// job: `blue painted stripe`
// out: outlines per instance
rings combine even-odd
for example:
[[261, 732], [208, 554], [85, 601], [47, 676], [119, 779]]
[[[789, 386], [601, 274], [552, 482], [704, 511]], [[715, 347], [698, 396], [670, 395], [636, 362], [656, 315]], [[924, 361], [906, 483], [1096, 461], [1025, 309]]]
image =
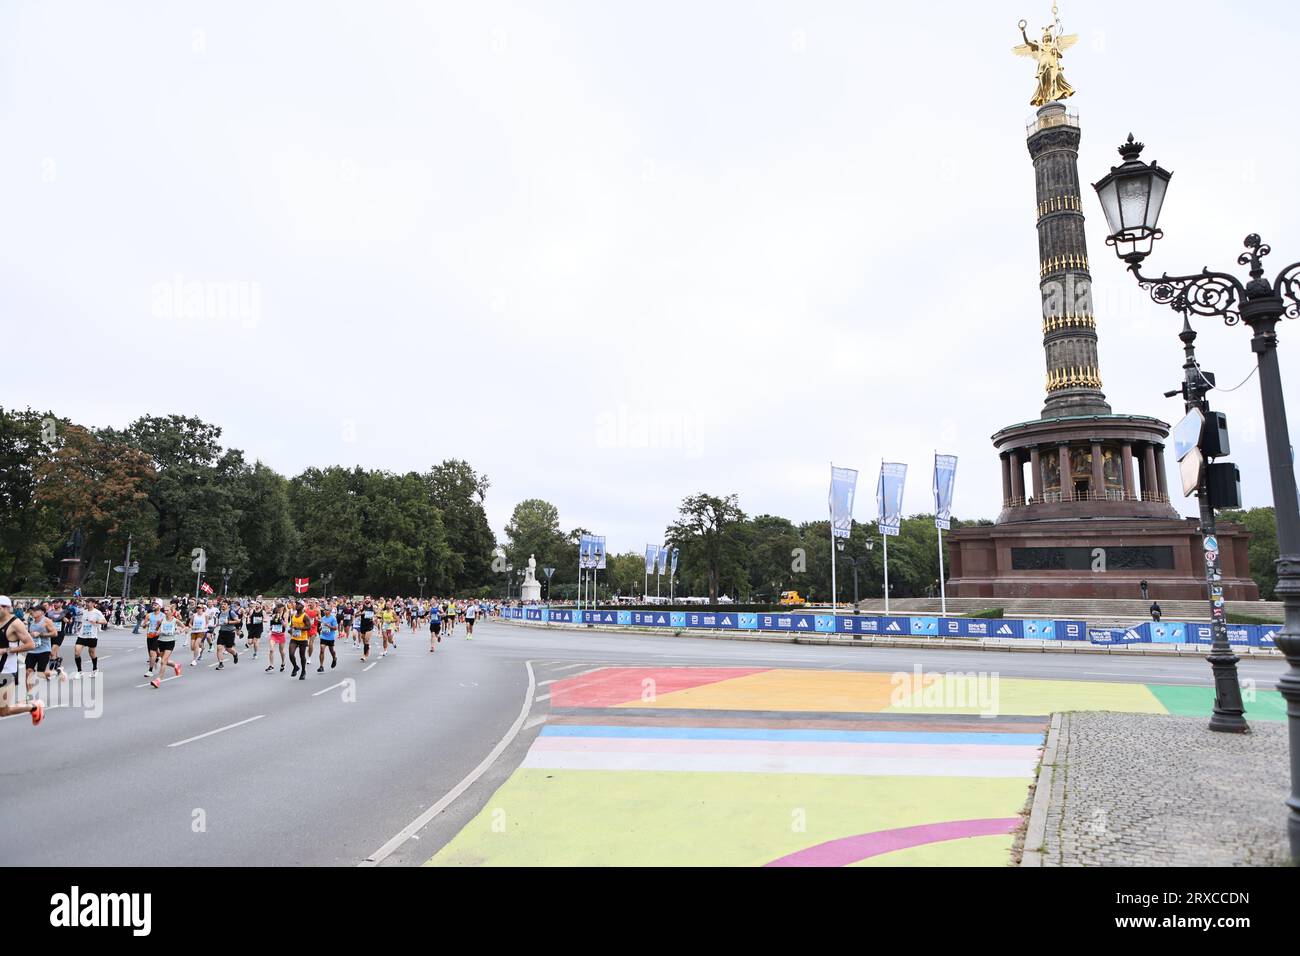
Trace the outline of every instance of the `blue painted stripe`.
[[755, 728], [599, 725], [548, 724], [541, 729], [544, 736], [663, 739], [805, 741], [902, 744], [1040, 745], [1044, 739], [1042, 734], [1022, 733], [906, 732]]

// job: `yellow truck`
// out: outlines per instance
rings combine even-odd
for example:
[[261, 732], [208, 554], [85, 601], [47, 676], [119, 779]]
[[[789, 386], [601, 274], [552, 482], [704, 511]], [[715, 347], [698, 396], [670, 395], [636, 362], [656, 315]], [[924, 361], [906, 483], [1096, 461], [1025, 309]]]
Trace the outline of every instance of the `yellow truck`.
[[779, 600], [779, 604], [783, 606], [802, 606], [808, 602], [795, 590], [789, 591], [783, 591]]

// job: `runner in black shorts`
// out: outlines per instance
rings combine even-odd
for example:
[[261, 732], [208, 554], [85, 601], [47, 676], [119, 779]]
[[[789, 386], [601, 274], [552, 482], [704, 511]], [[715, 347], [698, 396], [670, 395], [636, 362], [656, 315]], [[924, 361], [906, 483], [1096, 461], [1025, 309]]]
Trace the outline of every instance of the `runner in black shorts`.
[[29, 610], [30, 617], [25, 623], [35, 645], [33, 650], [27, 652], [25, 659], [27, 695], [31, 696], [37, 673], [43, 674], [48, 682], [51, 673], [47, 668], [50, 657], [53, 638], [57, 636], [57, 629], [46, 615], [46, 608], [44, 604], [38, 603]]
[[430, 605], [429, 610], [431, 640], [430, 641], [430, 652], [433, 653], [436, 649], [436, 643], [440, 642], [441, 621], [441, 617], [437, 602]]
[[254, 602], [250, 607], [247, 618], [247, 646], [251, 646], [253, 659], [257, 658], [258, 646], [264, 627], [264, 620], [265, 614], [261, 602]]
[[359, 629], [363, 646], [363, 654], [360, 660], [364, 662], [368, 660], [370, 649], [370, 633], [374, 630], [376, 613], [371, 601], [367, 598], [360, 613], [360, 625]]
[[217, 615], [218, 630], [216, 655], [217, 661], [216, 671], [224, 669], [223, 650], [228, 651], [233, 659], [233, 663], [238, 664], [238, 655], [235, 650], [236, 632], [241, 621], [241, 615], [237, 609], [232, 609], [227, 603], [223, 602]]

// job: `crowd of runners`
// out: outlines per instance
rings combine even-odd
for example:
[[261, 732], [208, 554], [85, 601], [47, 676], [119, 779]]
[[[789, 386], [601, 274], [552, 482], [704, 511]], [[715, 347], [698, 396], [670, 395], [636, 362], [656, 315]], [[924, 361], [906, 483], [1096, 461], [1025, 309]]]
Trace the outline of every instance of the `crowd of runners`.
[[363, 663], [386, 656], [397, 649], [397, 635], [403, 625], [413, 632], [429, 632], [429, 653], [434, 653], [443, 637], [453, 636], [459, 626], [472, 641], [475, 622], [482, 617], [499, 615], [500, 606], [475, 600], [358, 597], [296, 600], [251, 598], [145, 600], [132, 603], [81, 598], [40, 600], [15, 603], [0, 595], [0, 717], [29, 713], [34, 725], [43, 719], [43, 704], [35, 693], [38, 680], [69, 680], [62, 649], [66, 642], [72, 644], [73, 680], [99, 671], [98, 640], [110, 626], [124, 630], [133, 619], [133, 634], [144, 633], [149, 685], [158, 690], [164, 681], [183, 676], [186, 653], [192, 668], [213, 653], [218, 671], [238, 664], [242, 654], [265, 665], [262, 673], [279, 675], [291, 666], [290, 677], [305, 680], [314, 663], [317, 674], [336, 667], [348, 644]]

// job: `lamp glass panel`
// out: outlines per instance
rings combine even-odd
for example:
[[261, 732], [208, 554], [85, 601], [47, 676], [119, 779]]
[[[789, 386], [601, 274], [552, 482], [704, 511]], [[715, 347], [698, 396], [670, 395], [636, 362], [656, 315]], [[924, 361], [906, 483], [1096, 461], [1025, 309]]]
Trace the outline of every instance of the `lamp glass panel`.
[[1145, 225], [1148, 200], [1151, 194], [1151, 176], [1149, 174], [1123, 178], [1117, 183], [1121, 222], [1121, 231], [1127, 232]]
[[1120, 211], [1116, 180], [1112, 180], [1101, 185], [1097, 190], [1107, 222], [1109, 235], [1114, 235], [1122, 230], [1120, 219]]
[[1150, 200], [1148, 206], [1145, 225], [1152, 229], [1156, 227], [1168, 184], [1168, 178], [1153, 174], [1151, 178], [1152, 182]]

